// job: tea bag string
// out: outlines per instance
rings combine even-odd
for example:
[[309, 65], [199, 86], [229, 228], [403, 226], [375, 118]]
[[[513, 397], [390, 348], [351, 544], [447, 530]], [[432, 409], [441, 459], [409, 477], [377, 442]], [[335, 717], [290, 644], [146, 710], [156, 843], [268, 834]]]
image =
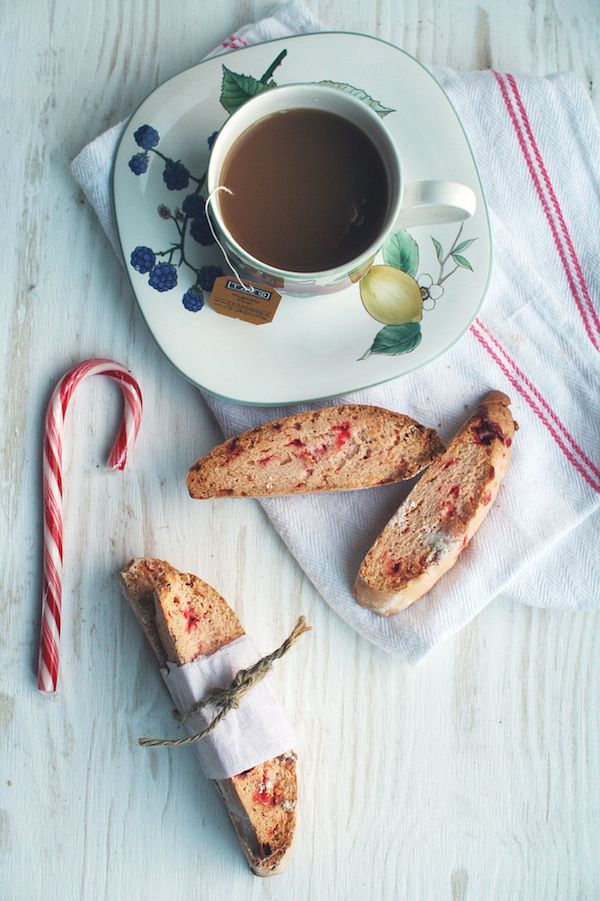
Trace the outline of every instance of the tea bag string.
[[233, 196], [235, 192], [223, 185], [219, 185], [212, 190], [207, 196], [205, 203], [205, 210], [206, 216], [211, 233], [216, 243], [219, 247], [227, 263], [246, 292], [253, 294], [257, 292], [253, 285], [244, 282], [236, 269], [219, 239], [214, 228], [209, 211], [209, 205], [211, 204], [216, 193], [223, 191]]

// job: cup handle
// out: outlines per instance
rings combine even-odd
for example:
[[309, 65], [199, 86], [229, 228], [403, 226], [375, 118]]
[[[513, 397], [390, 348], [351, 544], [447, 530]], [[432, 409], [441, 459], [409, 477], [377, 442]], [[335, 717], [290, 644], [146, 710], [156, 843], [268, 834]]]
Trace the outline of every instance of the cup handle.
[[446, 181], [430, 181], [410, 182], [404, 186], [402, 206], [396, 222], [396, 227], [404, 227], [441, 224], [462, 221], [473, 215], [476, 209], [476, 196], [472, 189], [461, 183]]

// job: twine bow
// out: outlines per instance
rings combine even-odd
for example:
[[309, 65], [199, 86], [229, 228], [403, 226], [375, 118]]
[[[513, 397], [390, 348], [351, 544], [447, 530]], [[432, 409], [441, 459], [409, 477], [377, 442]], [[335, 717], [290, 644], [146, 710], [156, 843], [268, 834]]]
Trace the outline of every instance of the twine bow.
[[284, 656], [301, 635], [312, 629], [301, 615], [292, 631], [280, 646], [247, 669], [240, 669], [228, 686], [211, 689], [201, 700], [195, 704], [184, 714], [178, 718], [183, 725], [193, 716], [205, 707], [211, 704], [221, 708], [208, 726], [198, 733], [178, 739], [156, 739], [142, 736], [138, 740], [139, 745], [146, 747], [180, 747], [192, 744], [200, 740], [213, 731], [230, 710], [238, 707], [242, 699], [251, 688], [263, 679], [271, 669], [274, 661]]

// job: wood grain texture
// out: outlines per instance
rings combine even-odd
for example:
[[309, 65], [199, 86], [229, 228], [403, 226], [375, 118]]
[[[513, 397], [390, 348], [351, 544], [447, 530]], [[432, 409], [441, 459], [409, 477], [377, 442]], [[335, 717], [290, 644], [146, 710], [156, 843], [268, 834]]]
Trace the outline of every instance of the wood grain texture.
[[[158, 83], [192, 64], [235, 28], [268, 12], [271, 2], [105, 0], [103, 4], [28, 0], [0, 4], [4, 237], [0, 381], [2, 565], [0, 569], [0, 896], [7, 901], [182, 899], [389, 899], [475, 901], [482, 899], [594, 899], [600, 896], [600, 616], [596, 613], [547, 612], [496, 601], [456, 638], [437, 650], [417, 670], [406, 667], [367, 644], [330, 612], [303, 576], [253, 501], [192, 503], [181, 489], [188, 465], [220, 439], [217, 428], [194, 389], [180, 378], [154, 345], [135, 306], [126, 278], [70, 175], [67, 164], [84, 143], [131, 111]], [[285, 875], [265, 882], [250, 876], [215, 791], [199, 773], [193, 751], [148, 751], [136, 747], [137, 735], [168, 732], [170, 705], [140, 631], [120, 596], [115, 573], [131, 555], [161, 555], [209, 581], [230, 600], [261, 649], [269, 650], [304, 612], [316, 631], [277, 668], [277, 687], [302, 736], [301, 770], [302, 810], [295, 857]], [[589, 83], [598, 110], [600, 19], [596, 2], [433, 0], [313, 0], [312, 9], [329, 27], [378, 34], [428, 62], [466, 68], [489, 66], [532, 74], [571, 68]], [[81, 387], [67, 417], [63, 658], [60, 699], [53, 703], [37, 693], [33, 674], [39, 616], [41, 513], [38, 501], [42, 412], [54, 382], [73, 362], [103, 353], [128, 364], [139, 377], [147, 400], [141, 435], [127, 472], [111, 475], [103, 466], [120, 405], [117, 388], [97, 379]]]

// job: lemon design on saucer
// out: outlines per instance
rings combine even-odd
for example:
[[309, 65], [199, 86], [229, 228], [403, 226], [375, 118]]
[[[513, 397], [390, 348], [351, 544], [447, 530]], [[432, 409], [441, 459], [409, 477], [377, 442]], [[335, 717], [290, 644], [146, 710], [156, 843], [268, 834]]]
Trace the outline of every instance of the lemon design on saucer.
[[362, 303], [369, 314], [378, 321], [387, 325], [394, 325], [419, 322], [422, 318], [423, 302], [419, 286], [415, 279], [407, 273], [388, 265], [378, 265], [372, 267], [360, 282], [360, 292]]
[[441, 242], [431, 235], [439, 269], [436, 280], [429, 272], [423, 272], [417, 277], [420, 257], [418, 244], [410, 233], [403, 229], [391, 235], [382, 247], [384, 264], [373, 266], [359, 282], [360, 294], [363, 306], [369, 315], [384, 326], [375, 336], [370, 347], [358, 360], [367, 360], [372, 354], [395, 356], [413, 351], [422, 341], [421, 323], [424, 312], [432, 312], [444, 293], [443, 283], [456, 272], [462, 269], [473, 271], [472, 265], [464, 255], [464, 251], [473, 244], [476, 238], [461, 240], [464, 222], [460, 227], [448, 251], [444, 252]]

